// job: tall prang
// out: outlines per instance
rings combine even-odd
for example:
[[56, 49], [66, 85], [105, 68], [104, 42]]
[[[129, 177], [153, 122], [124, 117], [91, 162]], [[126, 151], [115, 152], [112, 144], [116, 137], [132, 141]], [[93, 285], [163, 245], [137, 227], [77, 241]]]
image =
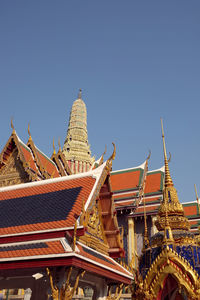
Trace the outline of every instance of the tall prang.
[[63, 153], [71, 170], [72, 174], [80, 173], [83, 172], [88, 171], [91, 167], [94, 161], [94, 157], [91, 157], [91, 153], [90, 146], [88, 142], [87, 123], [87, 111], [86, 106], [82, 98], [82, 93], [80, 88], [79, 92], [78, 97], [73, 103], [70, 115], [67, 133], [67, 136], [64, 143], [63, 149]]

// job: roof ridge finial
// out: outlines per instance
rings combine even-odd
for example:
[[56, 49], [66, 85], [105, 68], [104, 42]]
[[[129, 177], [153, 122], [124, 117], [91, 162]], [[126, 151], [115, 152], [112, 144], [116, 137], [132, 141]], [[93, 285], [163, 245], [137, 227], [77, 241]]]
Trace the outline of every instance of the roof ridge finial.
[[194, 184], [196, 197], [198, 207], [199, 213], [200, 211], [200, 207], [199, 198], [197, 192], [196, 184]]
[[56, 153], [54, 141], [54, 137], [53, 139], [53, 152], [54, 156]]
[[[163, 147], [164, 155], [165, 171], [165, 187], [168, 186], [173, 186], [173, 182], [171, 178], [171, 176], [169, 170], [167, 155], [166, 150], [165, 140], [163, 126], [163, 122], [161, 117], [161, 125], [162, 133]], [[170, 156], [171, 158], [171, 155]]]
[[13, 123], [13, 117], [11, 117], [11, 127], [13, 130], [13, 132], [11, 133], [15, 133], [15, 129]]
[[62, 150], [61, 149], [60, 136], [58, 139], [59, 151], [57, 152], [61, 152]]
[[28, 123], [28, 128], [29, 140], [28, 139], [29, 143], [32, 139], [30, 131], [30, 123]]
[[82, 89], [80, 87], [78, 95], [78, 99], [82, 99]]

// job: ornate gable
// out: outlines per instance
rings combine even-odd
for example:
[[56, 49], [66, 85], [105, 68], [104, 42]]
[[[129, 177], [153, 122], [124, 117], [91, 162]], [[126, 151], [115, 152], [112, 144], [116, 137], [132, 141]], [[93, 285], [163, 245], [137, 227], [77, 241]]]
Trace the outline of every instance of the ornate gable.
[[37, 171], [30, 149], [19, 139], [14, 129], [4, 148], [0, 155], [0, 187], [18, 184], [33, 181], [35, 180]]
[[86, 231], [84, 235], [85, 236], [80, 237], [80, 241], [87, 245], [87, 246], [99, 251], [105, 254], [108, 254], [109, 246], [107, 240], [105, 236], [103, 223], [102, 220], [102, 216], [101, 209], [99, 201], [95, 200], [92, 206], [85, 211], [83, 211], [80, 221], [81, 225], [83, 225], [86, 227]]
[[7, 163], [0, 168], [0, 187], [13, 185], [23, 183], [31, 181], [29, 179], [29, 177], [27, 173], [26, 173], [20, 160], [18, 155], [18, 151], [16, 145], [13, 150], [8, 159]]

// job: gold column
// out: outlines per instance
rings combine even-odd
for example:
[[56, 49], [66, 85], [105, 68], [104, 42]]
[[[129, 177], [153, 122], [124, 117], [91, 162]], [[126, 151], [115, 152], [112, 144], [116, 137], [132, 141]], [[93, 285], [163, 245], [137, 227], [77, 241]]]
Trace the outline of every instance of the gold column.
[[132, 218], [128, 218], [128, 259], [129, 265], [130, 263], [132, 267], [135, 267], [135, 238], [134, 223], [134, 219]]

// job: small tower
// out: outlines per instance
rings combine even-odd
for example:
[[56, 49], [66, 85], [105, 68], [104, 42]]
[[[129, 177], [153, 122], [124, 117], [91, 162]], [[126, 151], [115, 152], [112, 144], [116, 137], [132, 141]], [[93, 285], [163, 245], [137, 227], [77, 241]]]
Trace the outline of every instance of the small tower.
[[91, 157], [91, 153], [90, 146], [88, 143], [87, 122], [87, 113], [86, 106], [82, 98], [81, 90], [79, 90], [78, 98], [73, 103], [70, 115], [68, 128], [67, 133], [67, 137], [66, 137], [63, 149], [63, 153], [71, 170], [72, 174], [88, 171], [95, 159]]

